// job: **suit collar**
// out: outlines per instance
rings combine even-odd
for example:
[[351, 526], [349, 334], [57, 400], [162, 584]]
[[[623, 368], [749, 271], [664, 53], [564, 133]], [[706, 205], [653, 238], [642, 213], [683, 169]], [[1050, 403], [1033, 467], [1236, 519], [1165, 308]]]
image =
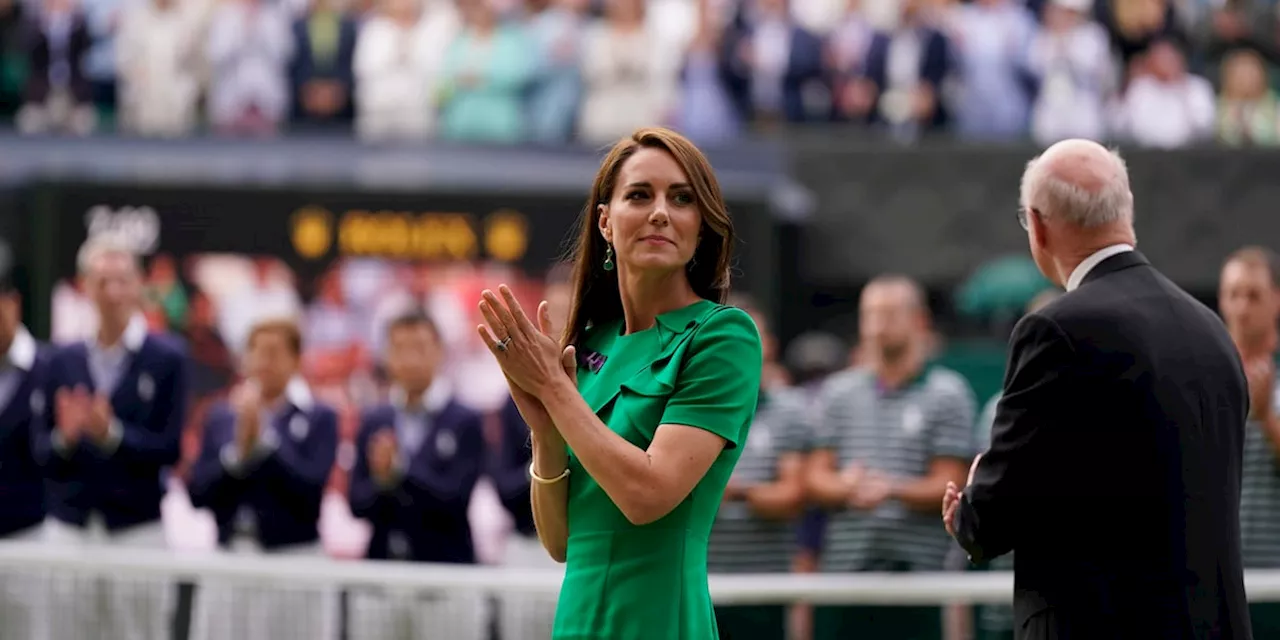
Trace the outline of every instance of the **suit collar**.
[[314, 407], [314, 398], [306, 382], [300, 376], [296, 376], [289, 381], [286, 387], [284, 396], [287, 402], [295, 408], [306, 413]]
[[34, 338], [24, 326], [20, 326], [13, 338], [7, 354], [7, 359], [10, 364], [25, 372], [30, 372], [34, 364], [37, 354], [37, 344]]
[[1119, 254], [1133, 251], [1134, 247], [1126, 243], [1120, 243], [1103, 248], [1090, 255], [1075, 268], [1068, 278], [1065, 288], [1068, 292], [1073, 291], [1081, 285], [1089, 274], [1101, 263], [1111, 257]]
[[[130, 354], [137, 354], [141, 349], [146, 339], [148, 332], [147, 322], [142, 314], [135, 314], [130, 320], [124, 331], [118, 344], [124, 347]], [[99, 345], [96, 336], [87, 340], [87, 346], [92, 349], [103, 349], [106, 345]]]
[[[453, 395], [450, 387], [446, 381], [436, 380], [417, 400], [416, 407], [425, 408], [429, 414], [439, 414], [449, 403]], [[389, 402], [397, 411], [405, 411], [408, 407], [406, 392], [400, 386], [395, 386], [389, 391]]]
[[1133, 267], [1150, 264], [1146, 257], [1140, 252], [1132, 249], [1114, 254], [1101, 261], [1082, 278], [1081, 286], [1110, 274]]

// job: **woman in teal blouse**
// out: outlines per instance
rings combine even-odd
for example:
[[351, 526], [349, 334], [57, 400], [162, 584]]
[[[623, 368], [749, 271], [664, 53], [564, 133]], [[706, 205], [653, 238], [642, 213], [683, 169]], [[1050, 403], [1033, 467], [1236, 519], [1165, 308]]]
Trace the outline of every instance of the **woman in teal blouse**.
[[722, 304], [728, 294], [733, 229], [717, 181], [704, 156], [686, 138], [665, 129], [642, 129], [613, 147], [597, 175], [579, 233], [575, 261], [575, 293], [565, 334], [560, 341], [550, 335], [546, 302], [539, 307], [537, 325], [526, 316], [505, 284], [498, 295], [486, 290], [479, 305], [487, 323], [478, 329], [506, 373], [512, 394], [533, 434], [532, 497], [538, 536], [552, 557], [567, 564], [552, 639], [558, 640], [710, 640], [718, 635], [707, 583], [707, 540], [727, 483], [740, 454], [756, 406], [762, 361], [761, 343], [753, 322], [745, 312]]

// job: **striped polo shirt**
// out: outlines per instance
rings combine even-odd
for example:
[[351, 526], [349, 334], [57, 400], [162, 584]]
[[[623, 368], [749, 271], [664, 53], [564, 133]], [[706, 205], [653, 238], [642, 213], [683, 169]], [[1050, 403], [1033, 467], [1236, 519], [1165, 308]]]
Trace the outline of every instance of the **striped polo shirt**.
[[[1258, 569], [1271, 569], [1280, 568], [1280, 460], [1262, 427], [1258, 422], [1251, 420], [1246, 424], [1242, 470], [1241, 518], [1242, 556], [1245, 568]], [[1280, 383], [1273, 393], [1274, 406], [1280, 406]]]
[[[709, 538], [708, 571], [722, 573], [788, 573], [796, 547], [795, 522], [767, 520], [754, 515], [745, 501], [736, 500], [721, 504]], [[787, 453], [802, 453], [811, 446], [811, 435], [807, 420], [806, 400], [802, 392], [794, 389], [778, 389], [762, 393], [758, 409], [740, 458], [733, 472], [733, 481], [748, 485], [770, 482], [776, 480], [779, 457]]]
[[[835, 374], [824, 385], [817, 408], [815, 447], [834, 451], [841, 470], [853, 462], [897, 478], [917, 478], [926, 475], [931, 462], [940, 456], [969, 460], [975, 452], [974, 439], [975, 398], [967, 382], [957, 372], [938, 366], [929, 366], [913, 380], [899, 389], [884, 389], [871, 370], [859, 368]], [[898, 500], [887, 500], [872, 510], [843, 509], [831, 513], [820, 567], [827, 572], [890, 570], [899, 571], [942, 571], [951, 541], [940, 521], [938, 509], [912, 510]]]

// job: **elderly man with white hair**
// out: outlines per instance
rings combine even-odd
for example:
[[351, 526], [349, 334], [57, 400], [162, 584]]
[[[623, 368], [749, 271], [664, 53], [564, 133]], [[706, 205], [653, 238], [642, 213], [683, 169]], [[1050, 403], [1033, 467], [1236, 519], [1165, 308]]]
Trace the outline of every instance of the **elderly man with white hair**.
[[1133, 200], [1123, 159], [1091, 141], [1070, 140], [1058, 143], [1029, 163], [1022, 184], [1020, 221], [1027, 231], [1032, 255], [1046, 277], [1067, 290], [1063, 296], [1019, 321], [1011, 339], [1009, 364], [988, 450], [973, 463], [966, 488], [949, 487], [943, 502], [943, 523], [976, 563], [1016, 550], [1014, 610], [1018, 640], [1131, 640], [1135, 638], [1245, 640], [1252, 638], [1243, 583], [1240, 544], [1241, 455], [1250, 394], [1240, 360], [1221, 319], [1158, 272], [1134, 247]]

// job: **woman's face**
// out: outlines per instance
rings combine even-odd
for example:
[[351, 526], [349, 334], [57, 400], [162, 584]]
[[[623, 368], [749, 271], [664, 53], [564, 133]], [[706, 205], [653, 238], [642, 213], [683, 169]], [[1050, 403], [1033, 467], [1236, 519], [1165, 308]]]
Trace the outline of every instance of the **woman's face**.
[[642, 148], [629, 158], [620, 170], [612, 198], [608, 205], [601, 205], [599, 223], [602, 234], [613, 247], [619, 270], [654, 272], [667, 272], [684, 269], [694, 255], [700, 239], [702, 214], [687, 176], [675, 159], [664, 149]]

